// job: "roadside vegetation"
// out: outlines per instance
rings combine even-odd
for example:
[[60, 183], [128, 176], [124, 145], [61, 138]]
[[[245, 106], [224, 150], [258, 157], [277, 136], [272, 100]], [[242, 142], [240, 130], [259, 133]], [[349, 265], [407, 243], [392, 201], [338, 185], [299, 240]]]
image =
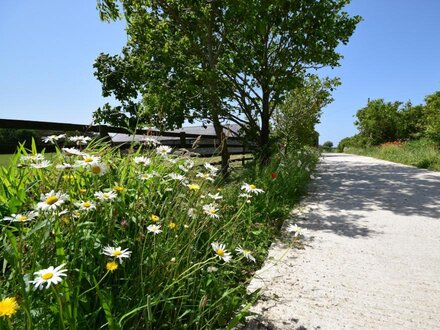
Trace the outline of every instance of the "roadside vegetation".
[[368, 102], [367, 106], [359, 110], [356, 115], [357, 119], [356, 124], [359, 131], [357, 135], [343, 139], [338, 146], [338, 151], [365, 155], [432, 170], [440, 170], [440, 92], [436, 92], [425, 97], [425, 104], [414, 105], [410, 102], [405, 103], [399, 102], [386, 102], [382, 99], [373, 100]]

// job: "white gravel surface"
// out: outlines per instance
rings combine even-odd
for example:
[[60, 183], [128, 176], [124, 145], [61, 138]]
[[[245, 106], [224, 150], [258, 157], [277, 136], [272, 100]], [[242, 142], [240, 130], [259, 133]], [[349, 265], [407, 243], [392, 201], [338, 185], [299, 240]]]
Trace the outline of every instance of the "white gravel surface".
[[310, 188], [310, 193], [299, 212], [294, 213], [287, 223], [295, 223], [308, 229], [304, 239], [304, 249], [291, 248], [292, 235], [284, 234], [284, 238], [274, 243], [264, 266], [256, 275], [249, 287], [250, 292], [261, 289], [261, 298], [251, 310], [258, 316], [250, 318], [247, 329], [440, 329], [440, 173], [423, 170], [366, 157], [343, 154], [325, 154]]

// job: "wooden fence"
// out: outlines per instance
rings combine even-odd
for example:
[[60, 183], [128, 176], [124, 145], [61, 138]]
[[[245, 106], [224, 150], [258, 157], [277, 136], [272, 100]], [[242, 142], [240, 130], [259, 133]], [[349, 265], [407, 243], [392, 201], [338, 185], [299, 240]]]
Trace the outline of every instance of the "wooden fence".
[[[122, 127], [113, 127], [105, 125], [84, 125], [64, 123], [18, 120], [0, 119], [0, 129], [16, 129], [39, 130], [58, 132], [75, 132], [75, 134], [84, 134], [106, 139], [114, 145], [122, 148], [126, 148], [130, 146], [130, 141], [120, 142], [114, 142], [114, 134], [126, 134], [129, 141], [134, 134], [139, 137], [137, 142], [142, 143], [142, 136], [156, 137], [161, 144], [176, 148], [182, 148], [198, 154], [203, 157], [210, 157], [220, 154], [220, 141], [215, 135], [201, 134], [195, 134], [183, 132], [162, 132], [150, 129], [138, 129], [134, 132]], [[235, 136], [228, 136], [228, 150], [231, 155], [244, 155], [249, 153], [252, 146], [243, 144], [242, 139]], [[17, 149], [17, 145], [13, 144], [0, 144], [0, 154], [5, 154], [14, 153]], [[54, 151], [55, 147], [49, 144], [45, 144], [41, 141], [36, 141], [38, 151], [44, 149], [48, 152]]]

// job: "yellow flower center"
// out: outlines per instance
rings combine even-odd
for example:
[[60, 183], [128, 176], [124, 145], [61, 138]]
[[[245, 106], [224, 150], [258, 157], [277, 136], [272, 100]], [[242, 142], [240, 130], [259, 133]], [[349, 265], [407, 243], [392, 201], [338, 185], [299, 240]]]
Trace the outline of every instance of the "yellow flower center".
[[120, 192], [124, 190], [124, 187], [120, 186], [115, 186], [112, 188], [116, 191]]
[[108, 198], [111, 196], [107, 193], [103, 193], [102, 195], [104, 198]]
[[112, 262], [108, 262], [106, 265], [106, 268], [107, 270], [112, 272], [113, 271], [117, 269], [118, 268], [118, 264], [114, 261], [110, 261]]
[[63, 179], [66, 180], [70, 180], [74, 179], [74, 176], [72, 175], [67, 175], [67, 174], [63, 176]]
[[116, 250], [112, 252], [112, 255], [116, 257], [121, 255], [123, 253], [119, 250]]
[[0, 300], [0, 317], [5, 316], [10, 317], [15, 314], [18, 308], [18, 304], [16, 302], [15, 298], [11, 297], [9, 297], [2, 300]]
[[51, 205], [52, 205], [58, 201], [59, 200], [57, 196], [50, 196], [46, 199], [45, 203], [46, 201], [46, 204]]
[[88, 157], [84, 159], [84, 162], [88, 163], [93, 162], [93, 159], [89, 157]]
[[79, 191], [80, 193], [84, 193], [88, 190], [81, 188], [80, 188]]
[[257, 188], [256, 187], [254, 184], [250, 184], [252, 185], [249, 185], [249, 188], [253, 190]]
[[153, 215], [150, 216], [150, 220], [154, 222], [160, 221], [158, 220], [160, 219], [159, 216], [153, 214]]
[[100, 174], [101, 172], [101, 167], [99, 166], [92, 166], [91, 168], [91, 172], [94, 174]]
[[83, 205], [83, 207], [87, 208], [91, 207], [91, 203], [89, 202], [84, 202]]
[[216, 210], [214, 209], [210, 209], [209, 212], [211, 214], [215, 214], [216, 212]]
[[53, 273], [49, 272], [46, 273], [41, 276], [43, 280], [47, 280], [51, 279], [54, 275]]
[[171, 223], [167, 226], [171, 229], [172, 229], [176, 228], [176, 224], [175, 223]]
[[19, 221], [24, 221], [28, 219], [28, 217], [24, 215], [19, 215], [18, 218]]
[[200, 190], [200, 186], [197, 184], [191, 184], [188, 186], [190, 190]]
[[222, 249], [220, 248], [216, 250], [217, 255], [218, 255], [222, 257], [225, 255], [225, 251]]

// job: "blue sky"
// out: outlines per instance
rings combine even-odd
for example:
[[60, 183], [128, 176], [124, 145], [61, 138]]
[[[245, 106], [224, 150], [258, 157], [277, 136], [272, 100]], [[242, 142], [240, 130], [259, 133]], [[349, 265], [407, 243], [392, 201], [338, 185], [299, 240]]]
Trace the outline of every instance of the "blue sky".
[[[105, 102], [101, 95], [100, 83], [93, 76], [93, 62], [100, 52], [119, 53], [126, 40], [123, 23], [104, 23], [99, 20], [94, 0], [58, 1], [41, 0], [34, 1], [0, 0], [0, 118], [7, 118], [77, 123], [90, 123], [93, 111]], [[339, 68], [321, 70], [320, 75], [340, 76], [343, 84], [334, 93], [335, 101], [325, 109], [318, 129], [321, 142], [328, 140], [337, 143], [341, 138], [352, 135], [356, 132], [353, 122], [356, 111], [364, 106], [369, 98], [383, 98], [389, 101], [400, 100], [421, 103], [424, 97], [440, 89], [440, 46], [438, 39], [440, 32], [440, 0], [353, 0], [347, 9], [349, 13], [362, 15], [363, 19], [347, 46], [338, 48], [344, 57]]]

